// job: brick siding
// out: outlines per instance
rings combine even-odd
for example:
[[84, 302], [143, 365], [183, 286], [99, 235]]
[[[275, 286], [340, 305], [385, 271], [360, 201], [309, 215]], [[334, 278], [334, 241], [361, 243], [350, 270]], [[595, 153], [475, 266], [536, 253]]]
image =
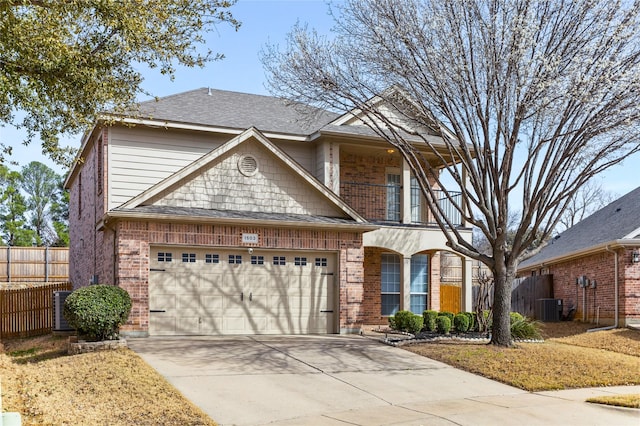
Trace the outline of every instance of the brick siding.
[[[576, 320], [585, 318], [589, 322], [595, 322], [598, 315], [601, 323], [606, 324], [613, 324], [615, 307], [615, 275], [614, 254], [610, 252], [603, 252], [549, 266], [549, 273], [553, 275], [554, 298], [563, 299], [565, 315], [572, 305], [576, 307]], [[635, 321], [640, 321], [640, 263], [635, 264], [631, 262], [632, 249], [618, 250], [619, 314], [620, 325]], [[596, 288], [587, 287], [585, 290], [575, 283], [578, 276], [585, 276], [590, 280], [596, 280]]]
[[[303, 249], [338, 252], [339, 261], [340, 329], [353, 330], [359, 328], [363, 323], [363, 253], [361, 233], [324, 230], [291, 229], [224, 225], [185, 224], [133, 221], [122, 221], [117, 224], [117, 249], [116, 284], [126, 289], [132, 297], [133, 307], [128, 323], [122, 330], [129, 332], [144, 332], [148, 330], [149, 320], [149, 264], [150, 246], [155, 245], [181, 245], [199, 247], [224, 247], [235, 248], [244, 246], [268, 249]], [[254, 233], [260, 235], [260, 244], [243, 245], [241, 239], [242, 233]]]

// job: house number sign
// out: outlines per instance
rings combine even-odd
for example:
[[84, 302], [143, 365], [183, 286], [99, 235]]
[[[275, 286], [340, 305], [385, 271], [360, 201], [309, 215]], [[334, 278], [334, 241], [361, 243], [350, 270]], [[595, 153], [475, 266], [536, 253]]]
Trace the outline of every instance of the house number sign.
[[242, 233], [242, 243], [247, 244], [258, 244], [259, 242], [259, 236], [258, 234], [248, 233]]

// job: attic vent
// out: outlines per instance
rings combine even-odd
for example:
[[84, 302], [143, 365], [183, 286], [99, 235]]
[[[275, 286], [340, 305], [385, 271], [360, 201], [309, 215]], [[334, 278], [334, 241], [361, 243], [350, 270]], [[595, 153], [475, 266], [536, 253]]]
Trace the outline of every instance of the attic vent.
[[256, 174], [258, 170], [258, 163], [256, 158], [250, 155], [245, 155], [240, 158], [238, 162], [238, 168], [241, 173], [246, 176], [252, 176]]

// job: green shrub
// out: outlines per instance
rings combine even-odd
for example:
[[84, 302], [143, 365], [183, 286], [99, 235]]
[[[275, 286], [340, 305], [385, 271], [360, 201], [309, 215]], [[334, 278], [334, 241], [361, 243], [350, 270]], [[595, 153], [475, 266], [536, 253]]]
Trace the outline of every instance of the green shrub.
[[413, 314], [412, 315], [408, 320], [407, 327], [406, 331], [413, 334], [417, 334], [418, 333], [422, 330], [423, 326], [423, 318], [421, 315]]
[[401, 331], [405, 331], [410, 317], [413, 313], [409, 311], [405, 310], [398, 310], [393, 317], [392, 321], [390, 317], [390, 325], [393, 329]]
[[454, 316], [454, 326], [455, 330], [461, 333], [465, 333], [468, 331], [469, 327], [469, 321], [468, 316], [464, 313], [459, 313]]
[[451, 327], [451, 321], [448, 316], [442, 315], [441, 315], [436, 318], [436, 324], [438, 333], [443, 334], [449, 334]]
[[424, 326], [427, 331], [436, 331], [436, 319], [438, 315], [438, 312], [434, 310], [425, 310], [423, 313], [423, 320]]
[[447, 316], [451, 322], [452, 323], [453, 323], [454, 315], [454, 313], [447, 311], [442, 311], [437, 315], [442, 316]]
[[407, 310], [402, 310], [397, 312], [394, 316], [389, 318], [390, 327], [396, 330], [415, 334], [421, 331], [423, 324], [423, 318], [421, 315], [417, 315]]
[[512, 324], [515, 322], [520, 321], [524, 319], [523, 315], [517, 312], [510, 312], [510, 324]]
[[541, 339], [540, 328], [540, 323], [534, 320], [528, 318], [518, 314], [521, 317], [516, 317], [514, 321], [511, 322], [511, 339]]
[[127, 291], [117, 286], [105, 285], [94, 285], [76, 289], [66, 298], [63, 309], [63, 315], [70, 325], [75, 328], [81, 337], [96, 341], [117, 339], [119, 327], [127, 321], [131, 308], [131, 300]]
[[464, 312], [463, 314], [467, 316], [469, 325], [467, 330], [471, 332], [476, 331], [476, 314], [472, 312]]
[[396, 330], [397, 329], [395, 319], [393, 316], [389, 316], [391, 317], [388, 317], [389, 327], [394, 330]]

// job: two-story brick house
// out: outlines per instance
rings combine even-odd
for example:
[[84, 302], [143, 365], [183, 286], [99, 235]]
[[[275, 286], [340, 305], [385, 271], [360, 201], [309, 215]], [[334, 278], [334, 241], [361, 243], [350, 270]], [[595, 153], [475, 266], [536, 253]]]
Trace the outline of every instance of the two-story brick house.
[[565, 316], [573, 307], [577, 319], [615, 326], [640, 325], [640, 186], [599, 210], [552, 239], [540, 252], [519, 264], [518, 276], [539, 275], [548, 274], [553, 276], [553, 298], [562, 299]]
[[[358, 331], [363, 324], [387, 324], [387, 317], [399, 309], [439, 309], [439, 252], [447, 249], [443, 233], [433, 223], [405, 160], [351, 113], [340, 114], [289, 106], [276, 98], [202, 88], [144, 103], [135, 115], [104, 118], [84, 136], [78, 161], [67, 177], [66, 186], [70, 191], [70, 276], [75, 287], [97, 282], [119, 285], [128, 291], [134, 301], [130, 321], [122, 331], [131, 335], [189, 334], [334, 333]], [[461, 308], [471, 310], [471, 261], [465, 261]], [[471, 238], [471, 231], [457, 220], [462, 230]], [[441, 140], [434, 131], [433, 142]]]

